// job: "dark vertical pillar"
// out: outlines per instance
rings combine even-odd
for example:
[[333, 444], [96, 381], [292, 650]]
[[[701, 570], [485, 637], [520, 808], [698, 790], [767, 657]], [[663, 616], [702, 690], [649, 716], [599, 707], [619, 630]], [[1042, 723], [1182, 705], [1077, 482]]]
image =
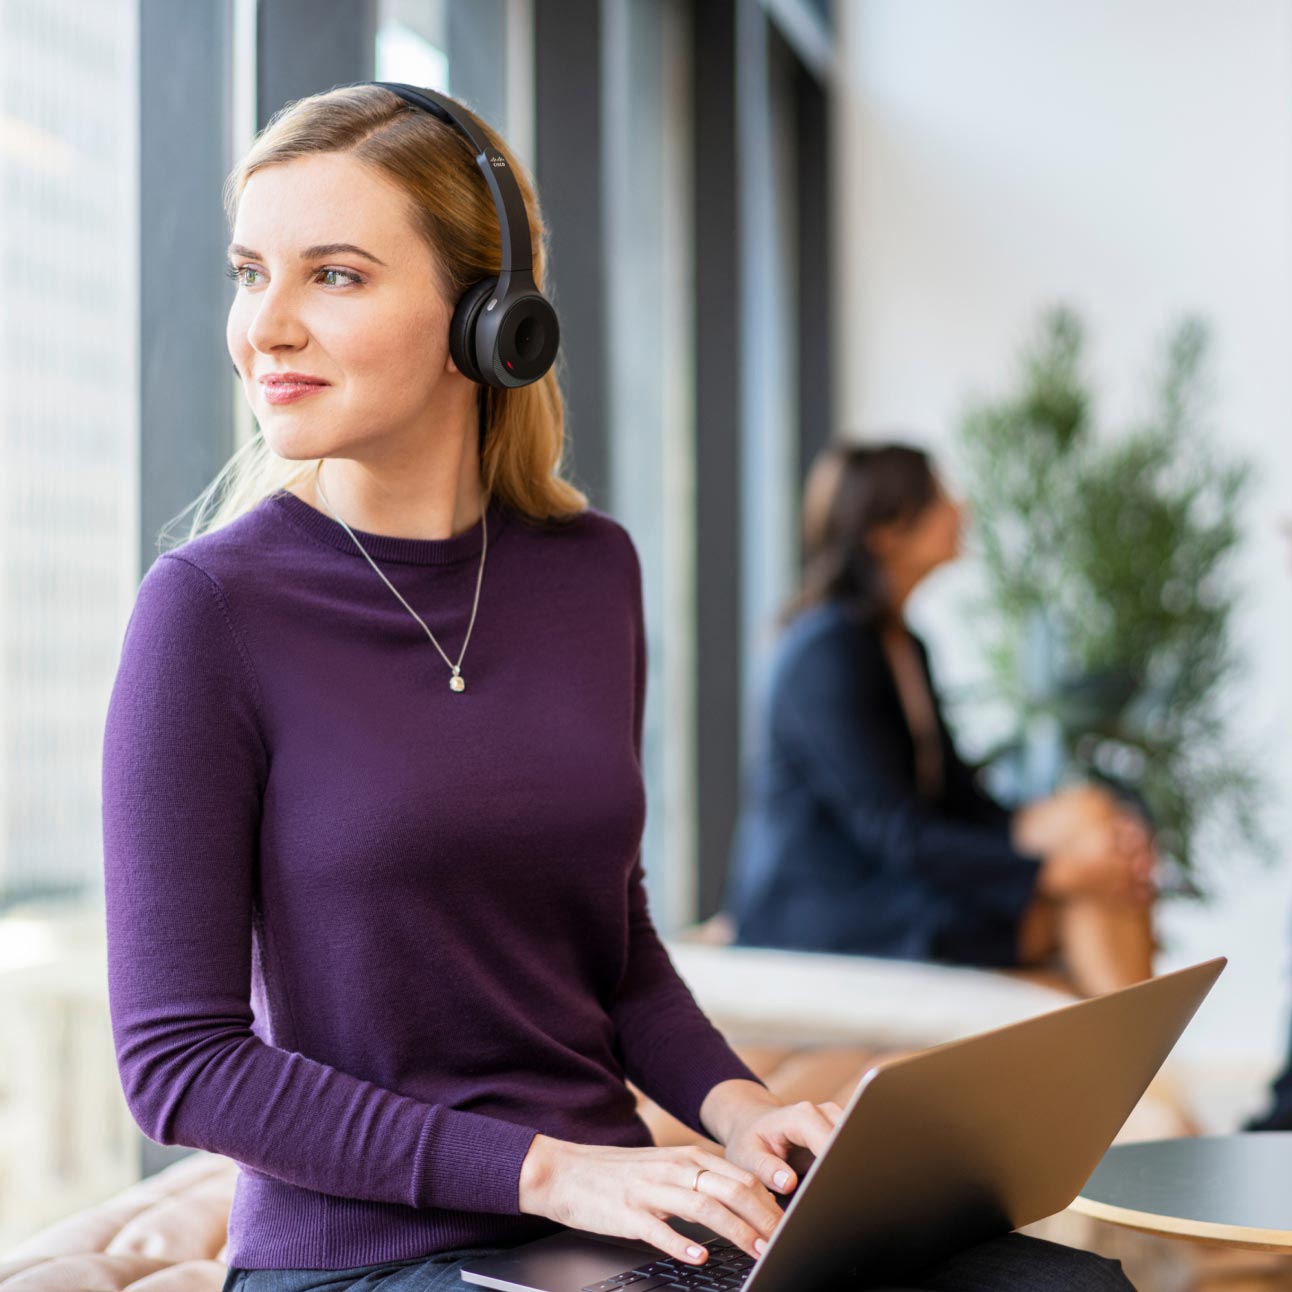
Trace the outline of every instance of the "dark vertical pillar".
[[606, 234], [602, 195], [604, 190], [601, 23], [601, 0], [563, 0], [556, 4], [539, 1], [534, 5], [535, 99], [535, 173], [549, 234], [549, 292], [559, 311], [562, 332], [561, 363], [573, 480], [588, 493], [593, 506], [607, 507], [610, 495], [606, 336], [607, 326], [604, 281]]
[[447, 11], [447, 34], [450, 62], [450, 84], [453, 95], [469, 105], [506, 137], [506, 83], [503, 52], [506, 48], [506, 16], [504, 0], [452, 0]]
[[227, 283], [222, 274], [227, 239], [220, 190], [230, 158], [226, 89], [230, 76], [232, 41], [231, 1], [176, 6], [168, 0], [141, 0], [139, 13], [140, 337], [140, 575], [158, 555], [158, 533], [200, 493], [218, 471], [233, 449], [232, 387], [224, 333]]
[[740, 287], [735, 54], [736, 50], [736, 0], [706, 0], [693, 6], [693, 47], [696, 383], [696, 741], [700, 917], [706, 918], [718, 908], [740, 793], [741, 760], [740, 731], [743, 644], [741, 640], [741, 456]]
[[[220, 188], [230, 162], [227, 87], [231, 79], [232, 5], [224, 0], [178, 6], [167, 0], [139, 0], [140, 423], [140, 577], [158, 556], [158, 534], [210, 483], [233, 449], [232, 384], [224, 334], [227, 283], [221, 273], [227, 240]], [[144, 1177], [191, 1153], [191, 1148], [160, 1145], [140, 1133], [140, 1170]]]
[[813, 458], [830, 437], [833, 425], [832, 383], [833, 379], [831, 309], [833, 286], [831, 278], [833, 243], [829, 178], [830, 132], [827, 95], [821, 83], [800, 64], [796, 78], [796, 116], [799, 209], [798, 228], [798, 259], [800, 487]]
[[377, 11], [377, 0], [349, 0], [343, 4], [320, 4], [315, 0], [258, 0], [257, 128], [262, 128], [274, 113], [291, 101], [340, 85], [374, 78]]

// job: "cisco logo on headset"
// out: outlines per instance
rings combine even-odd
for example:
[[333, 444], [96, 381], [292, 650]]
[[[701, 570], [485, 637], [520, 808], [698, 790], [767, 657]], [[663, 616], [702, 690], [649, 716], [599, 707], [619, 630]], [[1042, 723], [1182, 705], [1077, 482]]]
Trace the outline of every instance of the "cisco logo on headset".
[[507, 163], [501, 155], [495, 153], [490, 159], [493, 168], [498, 169], [506, 168]]

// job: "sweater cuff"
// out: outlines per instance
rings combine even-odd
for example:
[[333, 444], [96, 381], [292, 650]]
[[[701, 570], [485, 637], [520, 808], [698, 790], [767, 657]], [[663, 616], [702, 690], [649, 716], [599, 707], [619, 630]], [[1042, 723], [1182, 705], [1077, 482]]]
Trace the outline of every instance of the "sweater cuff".
[[519, 1181], [522, 1164], [537, 1130], [497, 1118], [437, 1106], [430, 1109], [418, 1141], [413, 1163], [413, 1206], [519, 1215]]
[[749, 1080], [765, 1087], [765, 1082], [744, 1063], [737, 1054], [724, 1045], [724, 1054], [713, 1056], [709, 1061], [693, 1066], [686, 1066], [679, 1062], [676, 1069], [671, 1074], [670, 1090], [653, 1096], [664, 1107], [692, 1130], [709, 1138], [715, 1138], [700, 1120], [700, 1108], [712, 1089], [724, 1081], [732, 1079]]

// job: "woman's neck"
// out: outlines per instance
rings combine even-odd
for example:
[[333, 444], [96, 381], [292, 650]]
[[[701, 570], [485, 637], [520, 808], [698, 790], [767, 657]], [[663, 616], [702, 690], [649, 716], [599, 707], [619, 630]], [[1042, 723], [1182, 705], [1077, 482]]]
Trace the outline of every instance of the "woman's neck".
[[317, 510], [337, 513], [352, 528], [393, 537], [438, 540], [464, 532], [479, 521], [485, 502], [475, 430], [464, 431], [446, 442], [440, 437], [435, 454], [423, 452], [416, 455], [388, 454], [383, 458], [325, 457], [294, 492]]
[[904, 610], [910, 596], [923, 577], [923, 572], [897, 569], [890, 566], [883, 569], [883, 580], [888, 596], [888, 601], [893, 619], [900, 624], [904, 623]]

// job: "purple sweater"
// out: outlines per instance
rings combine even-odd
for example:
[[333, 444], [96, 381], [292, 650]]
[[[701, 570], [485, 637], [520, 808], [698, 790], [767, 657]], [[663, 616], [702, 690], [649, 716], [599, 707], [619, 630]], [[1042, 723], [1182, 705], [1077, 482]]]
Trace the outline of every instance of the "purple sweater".
[[[518, 1211], [518, 1172], [534, 1133], [622, 1147], [652, 1143], [625, 1077], [694, 1129], [707, 1091], [726, 1078], [756, 1079], [705, 1017], [669, 960], [648, 914], [639, 850], [646, 805], [639, 762], [646, 667], [640, 564], [627, 530], [594, 508], [563, 525], [540, 526], [494, 502], [479, 610], [455, 694], [442, 656], [330, 515], [281, 490], [230, 525], [158, 557], [141, 581], [106, 718], [102, 793], [110, 1009], [122, 1086], [133, 1117], [153, 1140], [225, 1153], [241, 1165], [229, 1222], [230, 1266], [338, 1269], [541, 1235], [556, 1226]], [[455, 661], [469, 620], [482, 536], [480, 524], [444, 540], [357, 535]]]

